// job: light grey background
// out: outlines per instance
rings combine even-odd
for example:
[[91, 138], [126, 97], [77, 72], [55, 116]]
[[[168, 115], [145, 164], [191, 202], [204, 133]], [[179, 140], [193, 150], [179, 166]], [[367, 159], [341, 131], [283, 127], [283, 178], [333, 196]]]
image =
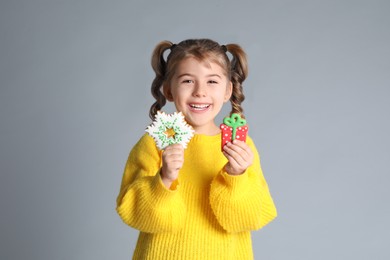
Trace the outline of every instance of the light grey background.
[[390, 2], [374, 0], [360, 1], [302, 1], [214, 1], [87, 1], [1, 0], [0, 5], [0, 169], [1, 173], [0, 186], [0, 259], [130, 259], [138, 232], [123, 224], [115, 211], [115, 202], [128, 153], [149, 123], [148, 110], [153, 100], [149, 90], [153, 75], [150, 65], [150, 55], [157, 42], [167, 39], [176, 42], [188, 38], [208, 37], [223, 43], [241, 43], [249, 57], [250, 75], [245, 84], [246, 99], [244, 106], [250, 126], [250, 132], [260, 151], [263, 169], [279, 212], [278, 218], [263, 230], [252, 233], [256, 259], [278, 260], [293, 259], [390, 259], [389, 243], [390, 219], [389, 197], [390, 95]]

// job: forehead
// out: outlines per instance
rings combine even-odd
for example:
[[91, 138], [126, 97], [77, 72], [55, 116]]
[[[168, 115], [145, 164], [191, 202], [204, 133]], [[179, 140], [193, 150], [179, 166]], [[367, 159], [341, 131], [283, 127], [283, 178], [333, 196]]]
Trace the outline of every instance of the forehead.
[[200, 72], [198, 73], [206, 72], [204, 73], [211, 72], [226, 75], [225, 69], [217, 62], [210, 58], [203, 59], [201, 60], [194, 57], [187, 57], [179, 62], [177, 65], [176, 72], [175, 74], [179, 74], [193, 72], [191, 73]]

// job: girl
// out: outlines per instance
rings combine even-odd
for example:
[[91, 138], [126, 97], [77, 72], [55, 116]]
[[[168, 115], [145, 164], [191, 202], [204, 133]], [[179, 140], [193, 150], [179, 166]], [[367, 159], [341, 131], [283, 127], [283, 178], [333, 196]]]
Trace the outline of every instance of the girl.
[[[145, 133], [130, 153], [125, 169], [119, 195], [117, 199], [117, 212], [125, 223], [140, 231], [133, 259], [253, 259], [250, 231], [260, 229], [276, 217], [276, 210], [260, 166], [259, 156], [252, 140], [249, 136], [246, 143], [236, 140], [224, 146], [221, 153], [221, 132], [214, 120], [225, 102], [230, 101], [232, 105], [232, 113], [242, 114], [241, 103], [244, 99], [242, 84], [247, 75], [247, 64], [246, 55], [239, 45], [234, 44], [222, 45], [208, 39], [182, 41], [177, 45], [167, 41], [160, 42], [153, 51], [152, 64], [156, 76], [152, 84], [152, 93], [156, 100], [149, 111], [151, 119], [168, 101], [173, 102], [177, 110], [183, 113], [187, 122], [194, 128], [195, 134], [185, 150], [179, 143], [169, 146], [163, 151], [158, 150], [152, 137]], [[165, 61], [164, 54], [167, 49], [171, 51]], [[232, 55], [232, 61], [228, 59], [227, 52]]]

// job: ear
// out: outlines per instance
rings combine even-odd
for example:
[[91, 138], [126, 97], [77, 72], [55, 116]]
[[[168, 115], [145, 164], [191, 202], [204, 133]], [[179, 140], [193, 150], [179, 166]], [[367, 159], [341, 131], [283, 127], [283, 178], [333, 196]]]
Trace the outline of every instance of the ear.
[[224, 98], [224, 102], [226, 102], [230, 100], [232, 93], [233, 85], [231, 81], [229, 81], [228, 85], [227, 85], [225, 94]]
[[166, 101], [173, 102], [173, 97], [171, 92], [171, 88], [168, 84], [164, 84], [163, 87], [163, 93], [165, 97], [168, 100]]

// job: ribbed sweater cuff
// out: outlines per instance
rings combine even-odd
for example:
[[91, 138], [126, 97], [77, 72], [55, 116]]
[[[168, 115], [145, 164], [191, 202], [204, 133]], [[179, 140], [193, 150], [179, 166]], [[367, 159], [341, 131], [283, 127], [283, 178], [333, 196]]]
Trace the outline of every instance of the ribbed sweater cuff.
[[221, 174], [225, 181], [227, 185], [228, 186], [234, 189], [239, 189], [246, 186], [249, 178], [248, 179], [248, 175], [247, 171], [240, 175], [231, 175], [226, 172], [227, 171], [222, 171], [222, 173]]
[[168, 200], [173, 198], [178, 194], [177, 189], [173, 190], [166, 188], [166, 187], [162, 181], [161, 176], [159, 171], [154, 178], [151, 184], [152, 191], [154, 198], [155, 196], [156, 202], [158, 202]]

